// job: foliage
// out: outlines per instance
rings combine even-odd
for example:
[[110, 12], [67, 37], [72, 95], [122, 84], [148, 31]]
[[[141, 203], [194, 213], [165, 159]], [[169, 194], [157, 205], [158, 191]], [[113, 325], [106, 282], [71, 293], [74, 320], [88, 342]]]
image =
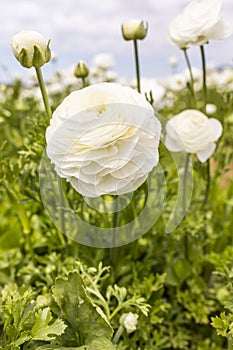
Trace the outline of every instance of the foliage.
[[[233, 165], [232, 140], [233, 126], [231, 113], [233, 104], [232, 94], [212, 89], [208, 90], [208, 102], [217, 104], [216, 116], [224, 123], [224, 132], [211, 163], [211, 174], [212, 180], [208, 204], [204, 208], [203, 201], [205, 190], [205, 166], [200, 164], [192, 157], [194, 181], [194, 189], [191, 204], [185, 218], [173, 232], [166, 234], [166, 226], [176, 199], [177, 185], [177, 173], [174, 163], [168, 161], [169, 157], [162, 144], [160, 149], [161, 161], [165, 168], [167, 195], [164, 211], [150, 231], [133, 243], [114, 249], [99, 249], [82, 246], [62, 235], [52, 223], [41, 202], [38, 171], [41, 157], [45, 146], [44, 135], [47, 121], [39, 101], [32, 97], [24, 97], [24, 86], [17, 80], [14, 85], [5, 87], [0, 105], [1, 164], [0, 169], [0, 202], [1, 206], [0, 221], [0, 327], [1, 331], [0, 349], [13, 350], [25, 349], [96, 350], [100, 349], [139, 350], [191, 349], [204, 350], [218, 350], [230, 347], [233, 340], [232, 258], [233, 194], [232, 171]], [[67, 197], [77, 214], [95, 225], [108, 227], [112, 220], [96, 213], [82, 202], [82, 198], [67, 185], [63, 184]], [[139, 314], [137, 330], [130, 334], [123, 330], [118, 345], [113, 345], [112, 340], [118, 329], [120, 316], [131, 311]], [[162, 106], [160, 112], [166, 119], [189, 106], [189, 91], [185, 89], [180, 93], [174, 93], [174, 104]], [[141, 209], [145, 200], [145, 187], [142, 186], [132, 199], [136, 208], [127, 207], [119, 220], [121, 225], [131, 220]], [[64, 96], [62, 92], [51, 97], [53, 109], [59, 104]]]

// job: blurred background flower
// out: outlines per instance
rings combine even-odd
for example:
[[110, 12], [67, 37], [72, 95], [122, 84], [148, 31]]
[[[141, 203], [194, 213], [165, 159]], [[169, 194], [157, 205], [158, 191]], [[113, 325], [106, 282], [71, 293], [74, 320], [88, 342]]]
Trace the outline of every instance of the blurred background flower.
[[[171, 68], [167, 61], [169, 56], [178, 56], [180, 71], [186, 67], [182, 54], [178, 52], [176, 47], [170, 44], [168, 37], [168, 26], [172, 19], [179, 14], [187, 3], [187, 0], [167, 0], [163, 2], [148, 0], [143, 3], [139, 0], [135, 0], [132, 6], [131, 2], [112, 0], [104, 0], [99, 3], [93, 0], [71, 0], [67, 3], [61, 0], [42, 1], [32, 0], [10, 0], [1, 3], [0, 52], [0, 69], [1, 79], [8, 80], [16, 75], [24, 75], [25, 73], [12, 56], [11, 49], [9, 45], [10, 37], [20, 30], [27, 29], [39, 31], [46, 37], [51, 38], [51, 48], [56, 54], [57, 59], [56, 68], [60, 70], [66, 70], [72, 66], [72, 70], [79, 59], [83, 59], [90, 65], [95, 55], [104, 52], [111, 52], [116, 62], [116, 72], [118, 76], [124, 76], [132, 79], [135, 74], [128, 42], [122, 40], [120, 24], [124, 22], [129, 18], [142, 18], [149, 22], [149, 30], [147, 36], [140, 48], [141, 72], [143, 77], [161, 77], [171, 73]], [[229, 56], [229, 51], [233, 46], [233, 37], [222, 41], [216, 41], [213, 45], [209, 45], [207, 49], [207, 60], [215, 65], [232, 64], [232, 54]], [[232, 0], [222, 0], [224, 18], [229, 21], [233, 16], [233, 5]], [[190, 49], [193, 66], [200, 67], [199, 55], [194, 49]], [[53, 73], [54, 65], [45, 66], [46, 76]]]

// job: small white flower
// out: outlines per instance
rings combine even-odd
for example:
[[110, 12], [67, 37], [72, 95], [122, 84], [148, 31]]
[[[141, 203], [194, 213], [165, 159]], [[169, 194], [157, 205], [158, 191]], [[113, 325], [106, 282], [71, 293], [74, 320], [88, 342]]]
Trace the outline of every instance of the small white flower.
[[193, 153], [197, 155], [198, 159], [202, 162], [204, 162], [213, 154], [216, 147], [216, 142], [222, 134], [222, 125], [217, 119], [213, 118], [208, 118], [206, 115], [199, 111], [190, 109], [191, 110], [186, 110], [175, 116], [168, 121], [166, 125], [166, 129], [165, 144], [168, 149], [173, 152], [185, 151], [188, 153]]
[[209, 40], [222, 39], [229, 37], [233, 32], [233, 24], [222, 19], [222, 5], [220, 0], [206, 0], [199, 2], [195, 1], [186, 6], [181, 14], [174, 18], [169, 27], [169, 35], [170, 39], [173, 43], [181, 48], [186, 48], [191, 45], [202, 45], [208, 42]]
[[173, 68], [176, 68], [178, 64], [178, 60], [176, 56], [170, 56], [168, 61], [169, 65]]
[[47, 153], [60, 177], [67, 179], [75, 189], [83, 195], [90, 197], [97, 197], [104, 194], [116, 195], [131, 192], [138, 188], [145, 180], [150, 171], [157, 165], [159, 159], [158, 150], [161, 128], [159, 120], [155, 117], [153, 109], [142, 94], [139, 94], [136, 90], [113, 83], [99, 83], [71, 93], [55, 111], [46, 132], [47, 148]]
[[93, 63], [94, 65], [97, 69], [106, 70], [113, 68], [115, 64], [115, 62], [114, 58], [111, 54], [107, 53], [101, 53], [96, 55], [95, 55], [93, 59]]
[[161, 85], [160, 85], [156, 79], [150, 78], [142, 78], [141, 81], [141, 90], [142, 94], [146, 94], [149, 98], [150, 97], [150, 93], [152, 93], [153, 101], [154, 105], [158, 105], [160, 101], [161, 101], [165, 94], [165, 88]]
[[40, 67], [50, 60], [51, 56], [51, 52], [49, 46], [49, 42], [39, 33], [35, 31], [29, 31], [23, 30], [13, 36], [11, 40], [11, 44], [13, 52], [16, 58], [21, 64], [23, 66], [27, 68], [31, 68], [33, 66], [37, 68]]
[[206, 105], [206, 113], [209, 115], [215, 114], [217, 110], [217, 106], [214, 104], [210, 104], [210, 103]]
[[148, 23], [144, 21], [135, 19], [131, 19], [129, 20], [128, 20], [122, 24], [122, 34], [124, 39], [127, 40], [141, 40], [145, 38], [147, 34], [148, 28]]
[[127, 333], [131, 333], [135, 331], [137, 327], [138, 319], [138, 315], [134, 313], [130, 312], [128, 313], [124, 313], [120, 318], [120, 324], [124, 326], [127, 332]]

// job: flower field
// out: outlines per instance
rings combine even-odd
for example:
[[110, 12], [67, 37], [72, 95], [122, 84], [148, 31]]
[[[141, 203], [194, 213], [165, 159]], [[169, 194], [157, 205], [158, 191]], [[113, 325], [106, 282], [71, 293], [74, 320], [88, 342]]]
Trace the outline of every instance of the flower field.
[[[218, 69], [208, 65], [206, 54], [208, 46], [233, 34], [233, 26], [222, 17], [220, 0], [205, 0], [189, 4], [180, 15], [173, 20], [168, 30], [170, 40], [182, 54], [188, 68], [163, 78], [146, 78], [140, 75], [140, 46], [146, 38], [149, 24], [144, 21], [129, 20], [122, 24], [122, 36], [134, 49], [135, 81], [111, 75], [112, 55], [100, 54], [93, 70], [81, 59], [69, 77], [67, 72], [57, 72], [49, 79], [44, 79], [44, 65], [51, 64], [50, 41], [35, 31], [22, 31], [13, 36], [11, 43], [14, 56], [24, 68], [34, 70], [36, 81], [25, 83], [19, 79], [0, 85], [0, 133], [1, 137], [0, 182], [0, 350], [166, 350], [214, 350], [233, 349], [233, 91], [233, 64]], [[191, 66], [190, 45], [200, 52], [201, 69]], [[176, 58], [170, 58], [170, 66], [176, 67]]]

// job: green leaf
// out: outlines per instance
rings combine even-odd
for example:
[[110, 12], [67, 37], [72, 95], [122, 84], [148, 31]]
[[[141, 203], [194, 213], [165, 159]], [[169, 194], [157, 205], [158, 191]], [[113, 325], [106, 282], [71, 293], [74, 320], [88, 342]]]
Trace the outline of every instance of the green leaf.
[[112, 344], [113, 343], [109, 340], [105, 338], [98, 338], [96, 339], [95, 339], [88, 344], [84, 346], [78, 347], [61, 347], [57, 345], [45, 345], [38, 348], [37, 350], [52, 350], [56, 349], [63, 350], [116, 350], [116, 346]]
[[113, 345], [111, 341], [105, 338], [98, 338], [94, 340], [89, 344], [88, 343], [87, 350], [115, 350], [116, 348], [117, 347]]
[[36, 321], [31, 331], [32, 339], [34, 340], [38, 340], [45, 341], [55, 339], [57, 335], [58, 336], [64, 333], [65, 330], [67, 326], [66, 326], [62, 320], [58, 319], [56, 319], [51, 325], [52, 318], [51, 311], [48, 309], [50, 308], [46, 308], [42, 310], [39, 310], [36, 316]]
[[57, 278], [54, 286], [52, 289], [52, 294], [55, 301], [61, 310], [65, 318], [71, 326], [78, 339], [81, 344], [87, 344], [97, 338], [100, 337], [111, 339], [113, 331], [107, 320], [103, 316], [103, 312], [100, 314], [88, 296], [82, 279], [78, 272], [76, 271], [71, 273], [65, 278]]
[[227, 333], [229, 328], [229, 321], [225, 313], [223, 311], [220, 315], [220, 317], [218, 316], [211, 318], [212, 323], [210, 324], [217, 330], [217, 334], [223, 336], [223, 337], [227, 337]]
[[87, 347], [86, 346], [76, 347], [62, 347], [58, 345], [43, 345], [45, 346], [40, 346], [40, 347], [36, 349], [39, 350], [55, 350], [53, 349], [62, 350], [87, 350]]

